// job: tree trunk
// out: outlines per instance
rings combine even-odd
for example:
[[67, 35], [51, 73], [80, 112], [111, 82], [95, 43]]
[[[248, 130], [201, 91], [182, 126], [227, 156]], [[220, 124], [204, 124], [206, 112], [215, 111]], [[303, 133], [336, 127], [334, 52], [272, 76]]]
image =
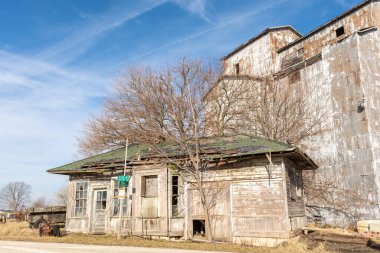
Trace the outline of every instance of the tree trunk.
[[200, 173], [198, 172], [196, 175], [196, 179], [199, 189], [198, 189], [200, 194], [202, 206], [204, 210], [205, 216], [205, 228], [207, 237], [209, 242], [212, 242], [213, 240], [213, 236], [212, 232], [210, 216], [209, 211], [210, 211], [207, 204], [207, 200], [204, 192], [203, 187], [202, 181], [200, 177]]

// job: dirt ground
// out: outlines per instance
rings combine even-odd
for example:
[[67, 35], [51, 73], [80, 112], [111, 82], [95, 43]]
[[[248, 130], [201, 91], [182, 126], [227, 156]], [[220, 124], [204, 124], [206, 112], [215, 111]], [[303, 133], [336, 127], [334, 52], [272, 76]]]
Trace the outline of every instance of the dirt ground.
[[51, 243], [93, 244], [98, 245], [132, 246], [139, 247], [164, 248], [190, 249], [197, 250], [240, 252], [280, 253], [329, 253], [336, 252], [340, 253], [353, 252], [379, 252], [380, 248], [380, 244], [376, 244], [372, 239], [355, 236], [351, 233], [344, 234], [314, 232], [307, 235], [298, 236], [292, 239], [287, 243], [274, 248], [260, 247], [252, 247], [248, 245], [240, 245], [228, 243], [202, 243], [179, 241], [151, 240], [135, 237], [127, 237], [122, 240], [118, 241], [115, 235], [110, 234], [104, 235], [69, 234], [61, 237], [39, 237], [37, 230], [33, 230], [28, 227], [28, 223], [24, 222], [8, 222], [5, 224], [0, 224], [0, 240], [23, 241]]
[[369, 238], [363, 237], [356, 235], [342, 234], [319, 232], [314, 232], [307, 235], [302, 235], [299, 237], [299, 241], [306, 244], [308, 249], [312, 249], [323, 243], [328, 251], [336, 252], [340, 253], [357, 252], [369, 253], [376, 252], [380, 252], [380, 246], [379, 241]]

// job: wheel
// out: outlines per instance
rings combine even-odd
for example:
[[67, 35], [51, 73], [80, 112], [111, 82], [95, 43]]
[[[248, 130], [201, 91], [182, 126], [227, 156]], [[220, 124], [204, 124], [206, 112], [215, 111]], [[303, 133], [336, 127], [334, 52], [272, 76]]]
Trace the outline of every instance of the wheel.
[[0, 215], [0, 223], [5, 224], [6, 222], [6, 216], [4, 215]]
[[45, 220], [43, 219], [40, 219], [36, 220], [33, 224], [33, 228], [37, 229], [44, 225], [46, 225], [49, 223]]

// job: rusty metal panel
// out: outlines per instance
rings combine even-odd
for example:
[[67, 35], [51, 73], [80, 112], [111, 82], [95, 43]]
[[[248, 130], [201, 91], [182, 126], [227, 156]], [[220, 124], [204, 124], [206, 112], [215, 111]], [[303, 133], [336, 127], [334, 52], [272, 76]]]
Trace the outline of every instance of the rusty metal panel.
[[[376, 15], [378, 15], [374, 6], [378, 7], [378, 3], [374, 3], [361, 8], [356, 11], [316, 33], [299, 43], [283, 51], [279, 54], [279, 58], [283, 59], [292, 54], [295, 54], [299, 49], [304, 48], [305, 60], [321, 53], [323, 48], [327, 46], [332, 45], [340, 41], [358, 31], [362, 29], [377, 25], [379, 23], [376, 19]], [[342, 26], [344, 27], [345, 33], [341, 36], [337, 36], [335, 31]]]

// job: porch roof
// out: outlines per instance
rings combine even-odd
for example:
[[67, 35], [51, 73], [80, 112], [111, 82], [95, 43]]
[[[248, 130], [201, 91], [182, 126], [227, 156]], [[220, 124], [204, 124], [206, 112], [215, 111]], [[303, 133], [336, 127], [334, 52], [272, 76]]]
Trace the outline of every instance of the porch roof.
[[[284, 143], [271, 140], [256, 136], [238, 135], [233, 136], [215, 137], [202, 139], [201, 144], [201, 155], [211, 160], [218, 160], [230, 158], [235, 158], [251, 156], [264, 155], [268, 153], [275, 155], [279, 154], [296, 156], [297, 160], [303, 160], [309, 169], [316, 169], [317, 166], [309, 157], [294, 146]], [[116, 170], [122, 169], [124, 164], [125, 147], [113, 150], [70, 163], [54, 168], [48, 170], [49, 173], [60, 174], [87, 173], [93, 173]], [[129, 167], [133, 165], [152, 163], [153, 161], [168, 162], [168, 158], [175, 159], [182, 159], [186, 157], [186, 153], [177, 145], [172, 143], [165, 143], [155, 146], [144, 144], [132, 144], [128, 146], [128, 157], [127, 162]]]

